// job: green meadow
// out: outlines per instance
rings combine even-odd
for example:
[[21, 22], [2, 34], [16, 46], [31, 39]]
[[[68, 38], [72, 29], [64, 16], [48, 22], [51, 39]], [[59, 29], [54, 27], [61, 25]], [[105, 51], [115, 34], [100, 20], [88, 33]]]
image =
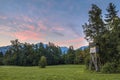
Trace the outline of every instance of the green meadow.
[[120, 80], [120, 74], [105, 74], [93, 72], [88, 72], [90, 71], [85, 70], [85, 66], [83, 65], [59, 65], [57, 66], [48, 66], [45, 68], [40, 68], [36, 66], [37, 67], [27, 67], [11, 66], [0, 66], [0, 80]]

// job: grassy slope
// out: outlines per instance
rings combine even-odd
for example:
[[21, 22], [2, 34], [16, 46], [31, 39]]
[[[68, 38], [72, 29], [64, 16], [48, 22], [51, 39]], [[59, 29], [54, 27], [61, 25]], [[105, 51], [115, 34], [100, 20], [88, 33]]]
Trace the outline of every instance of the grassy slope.
[[0, 80], [120, 80], [120, 74], [104, 74], [92, 72], [88, 72], [84, 70], [84, 66], [82, 65], [62, 65], [58, 66], [47, 66], [47, 68], [43, 69], [36, 67], [24, 67], [8, 66], [1, 66], [0, 69]]

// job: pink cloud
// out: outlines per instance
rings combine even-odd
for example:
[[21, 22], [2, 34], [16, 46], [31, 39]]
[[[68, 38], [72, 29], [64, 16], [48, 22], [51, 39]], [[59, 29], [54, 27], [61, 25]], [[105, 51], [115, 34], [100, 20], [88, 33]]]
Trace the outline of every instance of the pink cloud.
[[82, 46], [87, 46], [88, 44], [89, 43], [85, 40], [82, 41], [77, 43], [73, 45], [75, 49], [76, 48], [80, 48]]
[[[43, 30], [47, 30], [47, 28], [42, 21], [38, 23], [37, 22], [33, 24], [29, 24], [25, 23], [20, 24], [20, 23], [16, 21], [16, 22], [9, 23], [12, 24], [16, 25], [17, 23], [17, 28], [9, 27], [9, 28], [13, 30], [14, 29], [16, 30], [14, 31], [18, 30], [16, 31], [18, 32], [13, 32], [12, 35], [9, 35], [16, 38], [20, 40], [26, 41], [27, 40], [39, 40], [43, 41], [46, 39], [44, 37], [47, 35], [43, 34], [44, 33], [40, 31]], [[35, 24], [39, 26], [37, 26], [33, 25]]]
[[[46, 35], [39, 31], [37, 31], [35, 30], [35, 26], [30, 25], [26, 24], [22, 24], [21, 26], [23, 26], [18, 28], [19, 31], [15, 32], [11, 32], [11, 31], [13, 28], [8, 26], [0, 25], [0, 31], [1, 29], [0, 34], [3, 35], [9, 36], [15, 38], [16, 38], [23, 41], [29, 40], [33, 40], [44, 41], [45, 39], [45, 37]], [[24, 29], [25, 25], [27, 28], [27, 30]], [[21, 28], [22, 28], [22, 29], [21, 30]]]
[[[36, 30], [36, 31], [41, 31], [41, 30], [44, 30], [44, 31], [48, 30], [47, 27], [45, 24], [44, 20], [38, 20], [34, 17], [34, 19], [28, 16], [25, 16], [25, 15], [15, 16], [16, 19], [16, 21], [14, 21], [14, 23], [11, 23], [15, 25], [18, 23], [19, 25], [23, 29], [27, 28], [27, 29], [29, 29], [29, 30]], [[19, 22], [21, 22], [22, 21], [22, 24], [19, 24]], [[31, 24], [28, 24], [29, 21]], [[37, 25], [36, 27], [35, 25]], [[15, 22], [16, 22], [16, 23]], [[14, 23], [15, 23], [15, 24]]]
[[1, 25], [0, 26], [0, 32], [7, 32], [11, 31], [11, 28], [9, 26]]
[[5, 16], [0, 16], [0, 19], [7, 19], [7, 17]]
[[43, 22], [42, 21], [38, 21], [37, 25], [38, 23], [38, 30], [40, 31], [41, 30], [45, 30], [46, 32], [47, 28]]
[[67, 40], [66, 42], [68, 43], [79, 42], [83, 41], [85, 39], [83, 38], [76, 38], [78, 39]]
[[30, 17], [26, 16], [23, 16], [23, 20], [26, 22], [33, 22], [33, 21]]
[[23, 23], [24, 24], [21, 24], [19, 25], [20, 29], [24, 30], [25, 29], [32, 31], [35, 31], [35, 26], [33, 25], [31, 25]]
[[66, 30], [62, 27], [56, 26], [57, 27], [52, 27], [52, 28], [48, 30], [52, 31], [62, 31]]
[[88, 44], [84, 38], [82, 37], [74, 39], [64, 41], [56, 42], [57, 45], [65, 46], [69, 46], [72, 45], [76, 48], [79, 48], [81, 46], [88, 45]]
[[54, 30], [61, 31], [63, 31], [65, 29], [61, 27], [55, 27]]
[[25, 40], [43, 40], [43, 36], [45, 36], [40, 33], [35, 32], [26, 30], [26, 31], [17, 32], [14, 34], [16, 38], [17, 38], [24, 41]]
[[[16, 30], [17, 29], [17, 31], [22, 31], [27, 29], [28, 30], [34, 31], [36, 26], [30, 24], [27, 24], [27, 23], [22, 23], [22, 24], [17, 21], [13, 21], [8, 23], [10, 25], [13, 25], [16, 26], [16, 28], [13, 28], [11, 26], [8, 27], [11, 28], [13, 30], [13, 29]], [[16, 26], [17, 25], [17, 26]]]
[[35, 26], [29, 25], [25, 27], [29, 28], [27, 29], [34, 30], [35, 28]]
[[33, 23], [34, 21], [31, 17], [23, 15], [18, 15], [20, 16], [13, 16], [16, 20], [21, 21]]
[[59, 44], [63, 44], [68, 43], [66, 44], [71, 43], [80, 42], [84, 40], [84, 38], [76, 38], [78, 39], [74, 39], [63, 41], [57, 43]]

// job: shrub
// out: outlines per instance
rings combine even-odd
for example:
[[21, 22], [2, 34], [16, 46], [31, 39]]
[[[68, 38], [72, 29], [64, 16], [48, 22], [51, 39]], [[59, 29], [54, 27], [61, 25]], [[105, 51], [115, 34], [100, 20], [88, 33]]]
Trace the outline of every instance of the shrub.
[[120, 71], [120, 66], [117, 64], [113, 62], [111, 63], [107, 63], [102, 67], [101, 71], [104, 73], [119, 73]]
[[38, 63], [39, 67], [44, 68], [45, 68], [47, 64], [46, 57], [45, 56], [41, 56], [40, 60], [39, 61], [39, 65]]

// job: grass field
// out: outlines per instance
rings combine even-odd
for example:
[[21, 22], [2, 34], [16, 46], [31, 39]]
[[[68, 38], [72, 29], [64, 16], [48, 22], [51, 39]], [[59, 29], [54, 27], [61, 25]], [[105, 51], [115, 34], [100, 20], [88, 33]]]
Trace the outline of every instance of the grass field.
[[120, 74], [106, 74], [91, 72], [86, 71], [84, 66], [82, 65], [61, 65], [57, 66], [46, 66], [48, 67], [44, 69], [36, 67], [25, 67], [9, 66], [0, 66], [0, 80], [120, 80]]

